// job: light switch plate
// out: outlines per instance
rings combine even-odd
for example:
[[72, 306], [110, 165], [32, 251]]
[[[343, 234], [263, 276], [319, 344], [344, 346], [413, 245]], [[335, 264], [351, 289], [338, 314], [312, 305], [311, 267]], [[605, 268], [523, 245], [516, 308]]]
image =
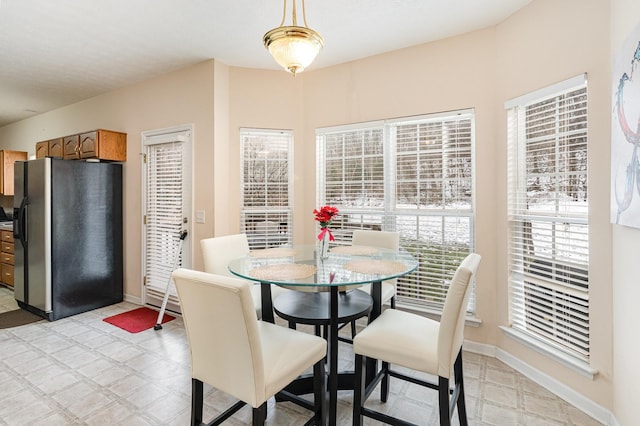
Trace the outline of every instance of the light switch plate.
[[201, 210], [196, 210], [195, 215], [195, 219], [196, 223], [200, 223], [204, 224], [205, 222], [205, 211]]

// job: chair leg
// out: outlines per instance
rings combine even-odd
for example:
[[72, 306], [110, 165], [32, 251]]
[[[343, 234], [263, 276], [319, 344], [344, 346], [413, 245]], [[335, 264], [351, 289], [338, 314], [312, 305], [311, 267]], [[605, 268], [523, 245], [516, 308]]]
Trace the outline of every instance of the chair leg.
[[449, 397], [449, 379], [439, 376], [438, 390], [439, 398], [439, 406], [440, 426], [450, 426], [451, 422], [449, 407], [450, 400]]
[[266, 401], [257, 408], [253, 408], [252, 411], [252, 418], [253, 416], [252, 425], [255, 426], [262, 426], [265, 424], [267, 413], [267, 403]]
[[356, 353], [355, 358], [354, 388], [353, 404], [352, 423], [353, 426], [363, 426], [363, 417], [361, 413], [361, 408], [364, 403], [365, 387], [365, 378], [364, 371], [365, 357]]
[[460, 426], [467, 426], [468, 424], [466, 408], [465, 396], [464, 389], [463, 370], [462, 353], [461, 349], [458, 355], [454, 364], [454, 376], [455, 384], [459, 389], [458, 398], [456, 403], [458, 412], [459, 422]]
[[327, 411], [328, 407], [326, 397], [326, 388], [327, 390], [326, 376], [324, 366], [325, 357], [314, 365], [313, 382], [314, 380], [314, 401], [316, 416], [317, 421], [316, 424], [323, 426], [327, 424]]
[[396, 308], [396, 297], [394, 294], [390, 300], [390, 306], [393, 310], [394, 309]]
[[389, 363], [384, 361], [382, 363], [382, 367], [381, 367], [384, 375], [382, 376], [381, 387], [381, 402], [386, 403], [388, 398], [389, 390], [389, 380], [390, 378], [388, 373], [389, 369]]
[[192, 378], [192, 396], [191, 419], [191, 426], [199, 426], [202, 424], [203, 410], [203, 382], [199, 380]]

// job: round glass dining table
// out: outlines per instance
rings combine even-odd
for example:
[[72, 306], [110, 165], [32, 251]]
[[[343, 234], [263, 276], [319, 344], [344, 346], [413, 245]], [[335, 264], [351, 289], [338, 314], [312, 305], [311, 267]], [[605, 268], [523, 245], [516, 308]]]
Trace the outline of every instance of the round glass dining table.
[[[327, 309], [329, 320], [327, 340], [328, 398], [328, 412], [326, 417], [330, 425], [336, 425], [337, 405], [337, 390], [353, 389], [353, 374], [338, 373], [338, 296], [340, 291], [348, 291], [366, 284], [371, 284], [371, 296], [373, 300], [373, 307], [368, 320], [372, 321], [380, 315], [382, 306], [381, 293], [382, 282], [409, 274], [417, 268], [418, 262], [412, 255], [402, 249], [398, 251], [368, 246], [337, 246], [331, 249], [325, 258], [320, 258], [316, 245], [295, 245], [252, 251], [246, 256], [231, 261], [228, 266], [231, 273], [239, 277], [261, 283], [262, 321], [274, 322], [273, 306], [271, 294], [271, 286], [276, 285], [299, 291], [326, 291], [330, 293]], [[367, 383], [372, 379], [377, 368], [375, 361], [371, 361], [366, 368]], [[306, 393], [306, 384], [296, 390], [295, 385], [290, 388], [291, 393], [298, 394]]]

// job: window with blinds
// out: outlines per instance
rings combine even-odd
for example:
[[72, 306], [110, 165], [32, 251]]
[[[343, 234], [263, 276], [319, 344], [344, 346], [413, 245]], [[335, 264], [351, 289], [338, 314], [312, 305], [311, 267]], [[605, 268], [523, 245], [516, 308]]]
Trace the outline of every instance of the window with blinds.
[[[321, 129], [317, 129], [318, 163], [318, 204], [338, 206], [341, 214], [333, 221], [332, 230], [338, 243], [350, 244], [353, 229], [387, 230], [399, 232], [401, 246], [419, 259], [419, 267], [415, 272], [398, 280], [397, 302], [402, 305], [428, 310], [441, 311], [450, 280], [462, 259], [474, 249], [474, 203], [473, 198], [474, 176], [473, 148], [474, 128], [473, 111], [466, 110], [456, 112]], [[468, 311], [476, 310], [473, 296]]]
[[584, 361], [589, 360], [589, 281], [588, 277], [589, 257], [587, 179], [587, 90], [585, 76], [579, 76], [548, 89], [508, 102], [509, 174], [508, 218], [509, 222], [509, 274], [511, 294], [510, 310], [512, 327], [535, 337], [538, 341]]
[[292, 192], [293, 186], [292, 177], [293, 135], [291, 131], [283, 131], [251, 129], [241, 129], [241, 192], [242, 196], [241, 205], [241, 231], [247, 234], [251, 249], [269, 248], [292, 242]]

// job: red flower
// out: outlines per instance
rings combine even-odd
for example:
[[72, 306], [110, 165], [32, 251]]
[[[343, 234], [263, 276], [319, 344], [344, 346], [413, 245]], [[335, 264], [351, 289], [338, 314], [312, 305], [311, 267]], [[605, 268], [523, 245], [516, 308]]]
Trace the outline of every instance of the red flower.
[[320, 223], [321, 228], [327, 228], [331, 223], [334, 217], [338, 215], [339, 211], [336, 207], [328, 206], [324, 206], [319, 209], [321, 210], [315, 209], [314, 208], [313, 212], [316, 221]]

